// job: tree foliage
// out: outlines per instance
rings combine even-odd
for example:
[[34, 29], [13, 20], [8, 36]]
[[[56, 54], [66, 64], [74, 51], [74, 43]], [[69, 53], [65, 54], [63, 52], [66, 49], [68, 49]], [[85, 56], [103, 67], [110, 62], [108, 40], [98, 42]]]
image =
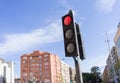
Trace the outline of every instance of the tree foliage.
[[95, 76], [99, 76], [100, 74], [100, 68], [96, 66], [93, 66], [91, 69], [91, 73], [95, 75]]
[[94, 74], [90, 73], [83, 73], [83, 82], [86, 83], [95, 83], [96, 79], [96, 76]]

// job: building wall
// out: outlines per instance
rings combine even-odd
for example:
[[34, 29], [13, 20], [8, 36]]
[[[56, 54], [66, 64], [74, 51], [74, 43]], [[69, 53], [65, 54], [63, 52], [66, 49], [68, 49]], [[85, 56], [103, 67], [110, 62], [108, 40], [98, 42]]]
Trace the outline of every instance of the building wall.
[[51, 71], [52, 75], [51, 73], [52, 77], [51, 75], [52, 79], [52, 83], [61, 83], [62, 81], [61, 68], [61, 63], [59, 58], [57, 57], [59, 56], [53, 56], [55, 55], [51, 56], [51, 62], [50, 60], [51, 64]]
[[0, 77], [0, 83], [3, 83], [3, 77]]
[[109, 80], [113, 78], [112, 65], [111, 66], [112, 62], [111, 64], [110, 54], [107, 60], [107, 65], [108, 77]]
[[7, 83], [14, 83], [14, 62], [6, 62], [2, 59], [0, 59], [0, 76], [5, 78]]
[[119, 22], [118, 29], [114, 38], [114, 40], [115, 44], [118, 57], [118, 64], [119, 68], [118, 66], [118, 72], [119, 76], [118, 77], [120, 81], [120, 24]]
[[76, 83], [75, 79], [75, 75], [76, 75], [75, 69], [74, 69], [71, 67], [69, 67], [70, 78], [70, 82], [72, 83]]
[[108, 76], [109, 78], [108, 73], [107, 65], [106, 65], [104, 70], [103, 73], [102, 78], [105, 83], [109, 83], [109, 79]]
[[22, 56], [21, 57], [21, 83], [23, 83], [23, 81], [26, 81], [35, 79], [39, 82], [37, 83], [61, 83], [61, 65], [60, 60], [57, 56], [47, 52], [34, 51], [33, 53], [29, 54], [25, 54]]
[[112, 65], [113, 65], [117, 76], [117, 73], [118, 69], [117, 71], [116, 66], [118, 59], [116, 48], [117, 47], [113, 46], [108, 57], [107, 62], [107, 68], [109, 80], [110, 82], [114, 81], [114, 75]]
[[70, 76], [69, 69], [69, 65], [68, 65], [65, 63], [61, 61], [62, 74], [62, 83], [70, 83]]
[[118, 57], [120, 60], [120, 23], [118, 26], [118, 29], [114, 38], [115, 45], [117, 50]]

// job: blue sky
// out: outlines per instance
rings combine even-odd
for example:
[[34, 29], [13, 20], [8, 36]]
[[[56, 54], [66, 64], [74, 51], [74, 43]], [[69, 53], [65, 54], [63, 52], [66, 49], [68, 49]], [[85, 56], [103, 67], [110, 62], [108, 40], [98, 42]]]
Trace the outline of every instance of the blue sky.
[[80, 26], [81, 34], [82, 32], [84, 42], [86, 58], [84, 61], [81, 61], [81, 70], [84, 72], [89, 72], [91, 67], [95, 65], [95, 66], [99, 66], [102, 70], [106, 63], [106, 60], [109, 53], [107, 43], [105, 42], [106, 38], [105, 32], [107, 31], [109, 40], [110, 40], [110, 46], [111, 48], [114, 44], [114, 37], [117, 30], [117, 26], [120, 21], [120, 9], [119, 11], [120, 5], [120, 0], [86, 0], [88, 1], [80, 0], [52, 0], [48, 1], [44, 0], [0, 0], [0, 53], [0, 57], [1, 57], [8, 61], [15, 61], [15, 73], [19, 78], [20, 72], [20, 56], [24, 54], [33, 52], [34, 50], [47, 51], [58, 55], [61, 59], [65, 58], [65, 59], [63, 60], [70, 65], [74, 65], [73, 59], [71, 58], [66, 58], [65, 57], [64, 52], [63, 35], [62, 30], [61, 17], [64, 15], [71, 9], [74, 11], [75, 19]]

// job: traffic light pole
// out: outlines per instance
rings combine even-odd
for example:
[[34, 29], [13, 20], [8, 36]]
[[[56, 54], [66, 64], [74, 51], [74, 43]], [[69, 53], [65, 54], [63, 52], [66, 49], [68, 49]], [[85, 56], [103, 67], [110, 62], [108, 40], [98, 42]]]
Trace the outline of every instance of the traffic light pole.
[[83, 83], [82, 74], [80, 70], [80, 62], [79, 64], [80, 60], [79, 62], [79, 56], [73, 56], [73, 57], [75, 63], [76, 75], [76, 83]]
[[79, 25], [76, 23], [74, 21], [72, 10], [69, 10], [68, 14], [64, 15], [62, 18], [63, 32], [64, 40], [65, 52], [65, 56], [68, 57], [73, 57], [75, 63], [76, 75], [76, 83], [83, 83], [82, 74], [80, 70], [80, 59], [83, 59], [81, 60], [85, 59], [84, 56], [84, 52], [82, 40], [80, 31], [79, 30]]
[[[79, 43], [81, 42], [78, 42], [78, 38], [77, 35], [78, 37], [77, 32], [77, 28], [75, 24], [74, 25], [75, 36], [76, 42], [76, 46], [77, 50], [76, 48], [77, 52], [77, 56], [73, 56], [74, 62], [75, 62], [76, 76], [76, 83], [83, 83], [82, 72], [81, 74], [80, 65], [80, 56]], [[75, 22], [74, 21], [74, 23], [75, 23]], [[78, 28], [79, 28], [79, 27], [78, 26]]]

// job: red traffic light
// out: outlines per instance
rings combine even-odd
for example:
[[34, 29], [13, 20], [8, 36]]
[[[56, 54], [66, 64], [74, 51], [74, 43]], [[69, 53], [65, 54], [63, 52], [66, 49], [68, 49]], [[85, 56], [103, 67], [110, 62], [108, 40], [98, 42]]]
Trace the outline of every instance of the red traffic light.
[[63, 16], [62, 15], [62, 19], [63, 33], [64, 41], [65, 53], [66, 58], [67, 57], [78, 56], [77, 49], [76, 38], [75, 27], [76, 29], [73, 17], [73, 14], [71, 10], [67, 13], [69, 14], [67, 14]]
[[70, 24], [72, 20], [70, 16], [66, 16], [64, 19], [64, 25], [70, 25]]

